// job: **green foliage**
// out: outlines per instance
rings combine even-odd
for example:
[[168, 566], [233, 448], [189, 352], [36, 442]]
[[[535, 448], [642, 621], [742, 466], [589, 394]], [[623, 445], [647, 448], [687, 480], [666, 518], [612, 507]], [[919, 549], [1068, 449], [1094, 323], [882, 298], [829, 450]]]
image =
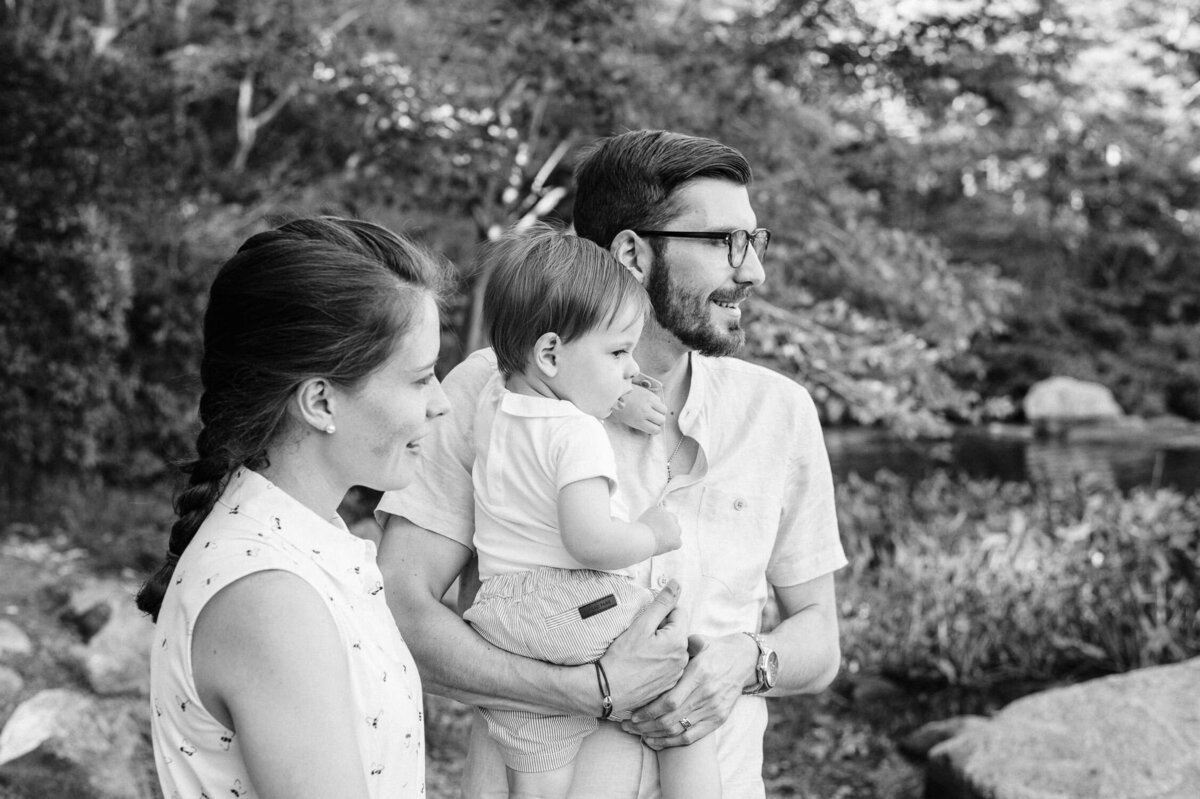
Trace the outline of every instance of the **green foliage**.
[[0, 197], [0, 210], [12, 221], [0, 235], [0, 257], [8, 290], [0, 294], [0, 404], [0, 457], [6, 462], [10, 491], [28, 490], [32, 474], [97, 467], [104, 458], [100, 450], [120, 411], [122, 383], [117, 359], [126, 342], [125, 318], [130, 296], [130, 260], [110, 226], [94, 206], [76, 209], [72, 218], [59, 211], [59, 230], [42, 233], [20, 230], [25, 211], [8, 198]]
[[[91, 281], [120, 297], [100, 334], [47, 343], [45, 326], [6, 335], [5, 347], [26, 340], [34, 359], [53, 358], [89, 391], [50, 388], [52, 403], [21, 369], [26, 407], [56, 410], [8, 443], [30, 469], [102, 468], [123, 479], [148, 479], [191, 445], [200, 316], [211, 270], [237, 243], [275, 217], [324, 211], [366, 217], [419, 235], [461, 265], [464, 291], [450, 307], [449, 323], [464, 348], [479, 345], [479, 277], [469, 268], [474, 246], [509, 225], [570, 215], [569, 172], [581, 148], [597, 136], [632, 127], [667, 127], [716, 137], [742, 149], [756, 167], [753, 201], [761, 223], [774, 231], [765, 300], [751, 311], [749, 355], [808, 384], [827, 420], [883, 425], [910, 435], [944, 433], [949, 424], [1009, 416], [1029, 383], [1056, 371], [1108, 383], [1127, 410], [1200, 417], [1195, 335], [1200, 319], [1200, 162], [1196, 161], [1200, 40], [1186, 3], [1128, 0], [989, 3], [822, 0], [723, 5], [656, 2], [461, 0], [205, 3], [58, 0], [0, 5], [0, 222], [22, 312], [39, 321], [57, 313], [44, 287], [99, 251], [69, 304], [88, 306]], [[445, 367], [462, 354], [448, 345]]]
[[851, 565], [840, 586], [846, 658], [858, 667], [883, 671], [905, 679], [977, 687], [1009, 682], [1038, 682], [1107, 673], [1179, 661], [1200, 653], [1200, 496], [1185, 497], [1170, 491], [1134, 491], [1128, 498], [1114, 491], [953, 480], [942, 474], [911, 486], [885, 472], [869, 482], [853, 477], [839, 489], [839, 515]]

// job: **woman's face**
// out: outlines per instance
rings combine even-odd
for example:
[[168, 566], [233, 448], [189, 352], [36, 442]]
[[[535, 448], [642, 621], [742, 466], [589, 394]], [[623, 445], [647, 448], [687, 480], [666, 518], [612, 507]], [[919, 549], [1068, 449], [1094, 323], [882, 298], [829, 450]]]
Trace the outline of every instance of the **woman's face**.
[[418, 467], [421, 439], [429, 432], [431, 420], [448, 412], [449, 404], [434, 373], [440, 345], [440, 330], [438, 310], [434, 299], [427, 294], [419, 307], [419, 316], [405, 335], [401, 337], [388, 359], [355, 389], [341, 392], [335, 413], [336, 433], [331, 437], [338, 470], [350, 483], [384, 491], [402, 488], [412, 480]]

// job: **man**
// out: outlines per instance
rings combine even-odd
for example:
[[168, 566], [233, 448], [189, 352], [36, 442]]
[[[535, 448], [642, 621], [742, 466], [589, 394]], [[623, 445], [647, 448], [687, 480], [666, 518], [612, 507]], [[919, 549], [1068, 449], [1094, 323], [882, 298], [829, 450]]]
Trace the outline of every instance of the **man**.
[[[394, 614], [429, 689], [478, 706], [601, 715], [601, 694], [608, 693], [617, 709], [638, 708], [629, 722], [604, 724], [587, 739], [577, 761], [572, 797], [657, 797], [655, 760], [640, 743], [656, 748], [683, 745], [715, 733], [725, 797], [762, 797], [762, 742], [768, 714], [762, 697], [817, 692], [835, 676], [840, 658], [833, 573], [846, 562], [837, 532], [830, 470], [814, 405], [806, 391], [786, 377], [730, 357], [744, 344], [740, 305], [765, 278], [762, 261], [769, 234], [759, 231], [747, 190], [752, 171], [740, 153], [714, 141], [660, 131], [635, 131], [603, 139], [578, 165], [574, 222], [577, 233], [604, 246], [646, 286], [654, 310], [635, 353], [644, 376], [666, 405], [661, 434], [647, 435], [610, 419], [605, 425], [617, 455], [620, 498], [633, 514], [659, 501], [679, 518], [684, 546], [640, 566], [638, 581], [664, 591], [657, 604], [612, 645], [602, 661], [609, 685], [607, 692], [589, 667], [557, 667], [492, 649], [439, 600], [470, 559], [474, 504], [471, 496], [472, 422], [477, 395], [496, 369], [491, 352], [474, 353], [448, 376], [444, 387], [453, 408], [426, 446], [424, 475], [407, 490], [386, 495], [378, 506], [387, 523], [380, 556]], [[502, 763], [477, 718], [463, 788], [466, 797], [507, 797]], [[775, 629], [758, 634], [762, 610], [772, 588], [782, 617]], [[684, 614], [669, 613], [677, 596]], [[682, 656], [685, 634], [690, 658]]]

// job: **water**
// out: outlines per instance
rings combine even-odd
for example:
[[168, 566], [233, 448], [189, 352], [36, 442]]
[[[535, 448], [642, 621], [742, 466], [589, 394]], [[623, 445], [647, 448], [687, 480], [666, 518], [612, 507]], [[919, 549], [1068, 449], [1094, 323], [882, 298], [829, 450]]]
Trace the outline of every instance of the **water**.
[[1200, 492], [1200, 446], [1176, 445], [1159, 437], [1133, 437], [1118, 441], [1044, 441], [1016, 435], [995, 436], [981, 430], [963, 430], [947, 441], [905, 441], [878, 430], [850, 429], [828, 429], [824, 433], [836, 481], [854, 473], [868, 478], [881, 468], [917, 480], [939, 469], [980, 479], [998, 479], [1006, 481], [1072, 482], [1082, 477], [1126, 491], [1136, 487], [1170, 487], [1185, 493]]

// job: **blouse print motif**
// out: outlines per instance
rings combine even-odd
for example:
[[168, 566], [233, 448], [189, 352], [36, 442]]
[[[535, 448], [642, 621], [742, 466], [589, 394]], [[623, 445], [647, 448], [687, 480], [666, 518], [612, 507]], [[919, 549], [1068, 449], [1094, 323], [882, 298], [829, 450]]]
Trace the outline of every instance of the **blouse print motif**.
[[191, 666], [191, 643], [195, 622], [205, 604], [220, 590], [244, 576], [263, 570], [283, 570], [300, 576], [321, 596], [336, 624], [349, 664], [351, 696], [363, 719], [356, 734], [371, 798], [406, 799], [425, 796], [423, 718], [418, 671], [388, 609], [374, 543], [353, 536], [339, 520], [324, 520], [258, 474], [244, 468], [238, 470], [179, 561], [159, 615], [151, 658], [151, 732], [163, 795], [169, 799], [190, 799], [255, 796], [236, 735], [207, 712], [197, 696]]

